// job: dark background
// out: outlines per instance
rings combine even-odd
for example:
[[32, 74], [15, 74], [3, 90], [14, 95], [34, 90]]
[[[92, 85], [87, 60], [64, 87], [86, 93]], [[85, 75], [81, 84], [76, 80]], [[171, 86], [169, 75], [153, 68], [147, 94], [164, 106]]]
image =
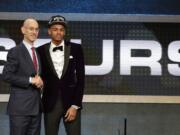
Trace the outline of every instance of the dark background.
[[[180, 88], [179, 77], [177, 76], [170, 75], [167, 69], [167, 64], [172, 62], [168, 59], [167, 54], [167, 48], [170, 42], [180, 40], [180, 23], [151, 23], [129, 22], [103, 22], [99, 21], [95, 22], [82, 21], [84, 22], [74, 21], [69, 21], [68, 26], [66, 39], [81, 39], [84, 51], [85, 57], [85, 65], [100, 65], [102, 61], [102, 44], [103, 40], [114, 40], [114, 65], [112, 70], [109, 74], [103, 75], [86, 75], [86, 81], [85, 94], [96, 94], [135, 95], [180, 95]], [[160, 43], [163, 49], [163, 55], [160, 61], [162, 68], [162, 76], [151, 76], [149, 68], [143, 67], [132, 67], [132, 75], [126, 76], [120, 75], [119, 58], [120, 54], [119, 49], [120, 44], [120, 40], [154, 40]], [[20, 29], [22, 22], [23, 21], [3, 20], [0, 23], [0, 38], [9, 38], [13, 39], [18, 45], [22, 39], [22, 35]], [[39, 38], [49, 38], [47, 34], [47, 26], [45, 21], [40, 21], [40, 33]], [[0, 94], [8, 93], [8, 85], [0, 81]], [[148, 56], [148, 51], [133, 51], [133, 56]], [[0, 61], [2, 66], [6, 61]], [[3, 50], [2, 46], [0, 50]]]

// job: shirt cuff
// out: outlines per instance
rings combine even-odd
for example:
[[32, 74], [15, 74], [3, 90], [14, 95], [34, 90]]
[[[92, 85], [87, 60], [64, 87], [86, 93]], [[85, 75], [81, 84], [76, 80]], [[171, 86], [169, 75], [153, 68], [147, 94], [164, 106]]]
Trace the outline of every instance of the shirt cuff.
[[74, 105], [72, 105], [70, 106], [77, 110], [78, 109], [81, 107]]
[[32, 84], [32, 77], [29, 77], [29, 83]]

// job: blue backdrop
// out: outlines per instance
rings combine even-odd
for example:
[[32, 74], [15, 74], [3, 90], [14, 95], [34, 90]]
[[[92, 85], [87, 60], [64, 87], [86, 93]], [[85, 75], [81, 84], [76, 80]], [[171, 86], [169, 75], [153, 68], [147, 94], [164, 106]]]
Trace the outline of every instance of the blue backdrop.
[[0, 7], [0, 12], [36, 12], [57, 13], [57, 12], [64, 13], [89, 13], [108, 14], [106, 13], [115, 14], [140, 14], [171, 15], [176, 15], [180, 14], [180, 4], [179, 0], [1, 0]]

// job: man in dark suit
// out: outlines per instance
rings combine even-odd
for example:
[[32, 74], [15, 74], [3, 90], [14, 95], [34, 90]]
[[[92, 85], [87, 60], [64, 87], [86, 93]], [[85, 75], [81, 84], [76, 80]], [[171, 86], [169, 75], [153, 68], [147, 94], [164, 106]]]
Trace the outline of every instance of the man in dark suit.
[[41, 67], [40, 60], [37, 53], [35, 51], [33, 43], [37, 38], [39, 30], [38, 22], [34, 19], [33, 18], [29, 18], [24, 21], [22, 28], [21, 26], [21, 30], [24, 36], [23, 42], [19, 45], [9, 50], [7, 57], [7, 62], [4, 67], [3, 72], [3, 76], [4, 80], [10, 83], [10, 97], [7, 109], [7, 113], [9, 114], [10, 122], [10, 135], [40, 135], [41, 110], [40, 105], [41, 107], [41, 98], [40, 93], [43, 86], [43, 82], [38, 74], [42, 73], [41, 72]]
[[42, 99], [44, 107], [44, 111], [45, 131], [46, 135], [58, 135], [59, 125], [62, 118], [63, 120], [67, 135], [80, 135], [81, 133], [80, 129], [81, 121], [80, 117], [81, 117], [82, 102], [84, 87], [84, 80], [85, 76], [84, 63], [83, 53], [81, 45], [66, 41], [64, 38], [67, 26], [67, 23], [64, 17], [60, 16], [54, 16], [49, 20], [48, 27], [48, 33], [51, 38], [51, 42], [44, 45], [38, 48], [38, 52], [39, 52], [42, 64], [42, 78], [44, 82], [44, 88], [43, 95]]

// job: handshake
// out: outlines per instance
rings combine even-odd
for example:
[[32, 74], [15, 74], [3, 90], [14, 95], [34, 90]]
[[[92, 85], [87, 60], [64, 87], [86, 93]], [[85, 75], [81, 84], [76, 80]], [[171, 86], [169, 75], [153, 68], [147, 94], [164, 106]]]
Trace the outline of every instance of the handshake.
[[37, 76], [31, 78], [31, 81], [32, 85], [33, 85], [42, 90], [44, 85], [44, 84], [40, 76], [39, 75], [35, 75]]

